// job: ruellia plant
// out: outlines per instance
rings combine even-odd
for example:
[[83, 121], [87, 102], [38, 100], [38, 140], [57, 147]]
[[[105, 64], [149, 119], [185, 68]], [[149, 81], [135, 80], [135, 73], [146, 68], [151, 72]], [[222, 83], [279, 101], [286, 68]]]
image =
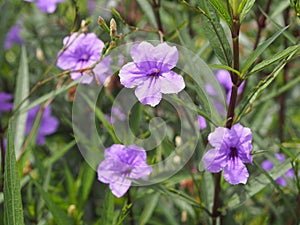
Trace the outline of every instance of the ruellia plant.
[[0, 181], [0, 225], [46, 224], [71, 225], [172, 225], [299, 224], [300, 202], [299, 157], [300, 153], [299, 72], [300, 2], [296, 0], [178, 0], [115, 0], [111, 1], [97, 0], [12, 0], [1, 2], [0, 65], [0, 140], [1, 158]]

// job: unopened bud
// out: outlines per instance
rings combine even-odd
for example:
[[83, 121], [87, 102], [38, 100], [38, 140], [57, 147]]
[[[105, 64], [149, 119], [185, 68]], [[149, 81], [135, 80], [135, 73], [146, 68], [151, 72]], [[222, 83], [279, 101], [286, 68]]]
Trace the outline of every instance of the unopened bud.
[[68, 215], [71, 216], [73, 215], [74, 211], [76, 208], [77, 207], [73, 204], [71, 204], [68, 209]]
[[108, 33], [110, 33], [110, 30], [105, 21], [100, 15], [98, 18], [98, 25]]
[[112, 18], [110, 21], [110, 34], [111, 38], [116, 37], [117, 33], [117, 26], [116, 21]]
[[87, 26], [88, 24], [86, 20], [82, 20], [81, 23], [81, 29], [82, 33], [88, 33], [88, 29]]

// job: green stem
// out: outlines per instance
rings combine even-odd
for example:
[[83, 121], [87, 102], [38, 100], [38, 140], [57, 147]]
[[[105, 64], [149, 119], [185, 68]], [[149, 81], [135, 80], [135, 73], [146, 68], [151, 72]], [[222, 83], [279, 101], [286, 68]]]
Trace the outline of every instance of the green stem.
[[2, 128], [2, 124], [0, 119], [0, 139], [1, 155], [1, 172], [2, 174], [1, 179], [0, 192], [3, 192], [4, 183], [4, 179], [5, 165], [5, 153], [4, 144], [4, 140], [3, 136], [4, 132]]

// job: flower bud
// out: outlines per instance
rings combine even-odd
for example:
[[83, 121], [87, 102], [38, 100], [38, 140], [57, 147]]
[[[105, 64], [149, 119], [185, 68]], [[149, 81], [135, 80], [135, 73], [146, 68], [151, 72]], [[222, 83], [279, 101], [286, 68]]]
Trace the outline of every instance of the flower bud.
[[112, 38], [116, 37], [117, 33], [117, 26], [116, 21], [112, 18], [110, 21], [110, 34], [111, 38]]
[[108, 33], [110, 33], [110, 30], [105, 21], [100, 15], [98, 18], [98, 25]]

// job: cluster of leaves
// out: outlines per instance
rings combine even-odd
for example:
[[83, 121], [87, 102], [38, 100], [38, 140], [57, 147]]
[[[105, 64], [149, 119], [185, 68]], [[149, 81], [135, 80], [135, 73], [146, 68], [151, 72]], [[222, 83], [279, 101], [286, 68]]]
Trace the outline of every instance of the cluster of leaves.
[[[253, 148], [254, 164], [249, 166], [250, 178], [246, 185], [232, 186], [222, 181], [222, 205], [219, 209], [223, 224], [285, 224], [284, 218], [290, 218], [289, 224], [296, 223], [300, 201], [300, 186], [298, 172], [300, 138], [299, 89], [299, 66], [296, 61], [299, 56], [299, 21], [288, 0], [263, 1], [245, 0], [238, 1], [232, 0], [178, 1], [158, 0], [116, 1], [116, 9], [103, 5], [102, 1], [95, 1], [97, 7], [91, 13], [87, 6], [90, 1], [68, 1], [59, 5], [56, 12], [51, 15], [45, 15], [32, 5], [15, 0], [1, 2], [1, 26], [0, 42], [4, 43], [6, 32], [18, 19], [22, 20], [25, 43], [22, 47], [16, 46], [6, 52], [0, 44], [0, 91], [14, 93], [14, 112], [1, 116], [0, 139], [4, 134], [8, 141], [6, 153], [5, 174], [1, 173], [1, 185], [4, 184], [3, 192], [0, 192], [0, 225], [43, 224], [105, 224], [211, 224], [211, 219], [214, 194], [214, 179], [210, 173], [204, 172], [200, 160], [204, 153], [209, 128], [200, 134], [204, 141], [199, 142], [194, 155], [184, 169], [165, 181], [148, 187], [132, 188], [128, 196], [118, 199], [113, 196], [106, 185], [97, 182], [95, 172], [83, 159], [76, 146], [72, 128], [72, 90], [79, 81], [70, 80], [67, 72], [61, 72], [55, 65], [57, 53], [62, 48], [62, 39], [71, 32], [79, 30], [82, 18], [90, 22], [88, 29], [95, 32], [106, 44], [106, 48], [138, 39], [163, 39], [191, 49], [215, 69], [226, 69], [247, 82], [246, 88], [237, 105], [235, 120], [251, 128], [253, 135]], [[51, 104], [54, 114], [60, 119], [60, 129], [48, 139], [44, 146], [36, 146], [34, 139], [38, 129], [32, 129], [30, 136], [25, 136], [23, 131], [26, 123], [26, 112], [36, 104]], [[99, 125], [101, 139], [108, 145], [118, 141], [113, 129], [104, 116], [120, 88], [118, 79], [113, 79], [109, 86], [101, 91], [95, 114]], [[145, 137], [149, 135], [146, 125], [150, 118], [161, 113], [161, 109], [145, 109], [137, 104], [132, 111], [131, 128], [137, 136]], [[150, 158], [153, 163], [169, 155], [173, 148], [178, 127], [177, 116], [167, 110], [164, 116], [173, 125], [169, 136]], [[232, 49], [232, 31], [237, 27], [235, 18], [239, 20], [239, 67], [234, 66], [235, 54]], [[99, 14], [108, 21], [114, 16], [118, 26], [118, 35], [110, 36], [108, 27], [105, 22], [98, 26], [97, 21]], [[292, 167], [296, 176], [289, 180], [286, 187], [280, 186], [274, 181]], [[189, 94], [194, 97], [195, 104], [203, 97], [196, 84], [186, 79]], [[266, 173], [259, 164], [267, 158], [275, 163], [274, 169]], [[274, 152], [283, 152], [287, 159], [284, 163], [276, 164], [274, 158]]]

